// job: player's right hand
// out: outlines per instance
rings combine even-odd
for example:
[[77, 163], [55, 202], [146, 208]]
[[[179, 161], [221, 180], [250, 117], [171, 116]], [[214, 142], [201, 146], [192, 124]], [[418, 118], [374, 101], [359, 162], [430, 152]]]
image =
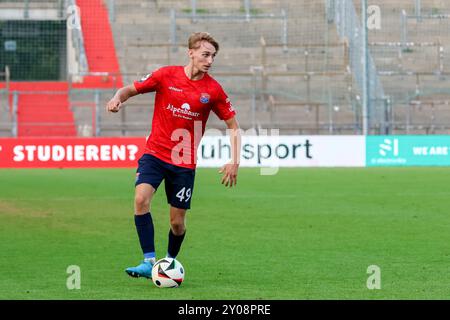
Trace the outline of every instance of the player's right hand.
[[119, 111], [122, 105], [121, 101], [118, 98], [114, 97], [107, 103], [106, 108], [107, 111], [115, 113]]

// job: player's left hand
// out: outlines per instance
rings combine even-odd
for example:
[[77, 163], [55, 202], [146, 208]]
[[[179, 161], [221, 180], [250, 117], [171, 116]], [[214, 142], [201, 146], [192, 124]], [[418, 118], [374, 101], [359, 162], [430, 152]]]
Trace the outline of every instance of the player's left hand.
[[122, 104], [119, 98], [115, 97], [114, 97], [107, 103], [106, 108], [106, 110], [110, 112], [116, 113], [121, 109], [122, 105]]
[[237, 183], [237, 176], [239, 165], [239, 164], [228, 163], [223, 166], [219, 171], [219, 173], [223, 174], [221, 183], [225, 185], [227, 187], [231, 187], [236, 185]]

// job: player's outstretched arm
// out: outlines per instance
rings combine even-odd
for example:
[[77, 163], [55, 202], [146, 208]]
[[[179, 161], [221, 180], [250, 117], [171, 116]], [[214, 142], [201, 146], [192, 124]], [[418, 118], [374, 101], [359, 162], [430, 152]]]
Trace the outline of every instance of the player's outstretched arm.
[[235, 117], [225, 121], [227, 125], [230, 137], [231, 147], [231, 154], [232, 158], [230, 162], [224, 165], [218, 172], [223, 174], [221, 183], [227, 187], [231, 187], [237, 185], [237, 177], [240, 160], [241, 141], [241, 137], [239, 125]]
[[107, 103], [106, 108], [107, 111], [116, 113], [117, 112], [121, 109], [123, 103], [129, 99], [130, 98], [138, 94], [137, 90], [133, 84], [126, 86], [119, 89], [111, 100]]

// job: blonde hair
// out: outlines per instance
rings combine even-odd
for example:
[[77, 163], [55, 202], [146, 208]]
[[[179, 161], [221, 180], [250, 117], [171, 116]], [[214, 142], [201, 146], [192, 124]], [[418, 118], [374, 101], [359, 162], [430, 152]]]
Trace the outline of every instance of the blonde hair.
[[200, 46], [199, 42], [203, 41], [207, 41], [208, 42], [214, 46], [216, 50], [216, 54], [219, 50], [219, 45], [217, 41], [207, 32], [196, 32], [192, 34], [191, 34], [188, 40], [188, 48], [191, 49], [196, 49]]

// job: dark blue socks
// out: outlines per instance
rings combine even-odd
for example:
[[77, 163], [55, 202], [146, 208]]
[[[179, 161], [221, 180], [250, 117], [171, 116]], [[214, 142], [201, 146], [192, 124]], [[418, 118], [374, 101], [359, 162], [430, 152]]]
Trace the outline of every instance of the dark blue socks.
[[147, 259], [155, 257], [154, 236], [154, 227], [150, 211], [143, 215], [135, 215], [135, 223], [141, 247], [145, 258]]
[[[155, 257], [154, 234], [154, 227], [150, 211], [143, 215], [136, 215], [134, 216], [136, 228], [138, 235], [143, 254], [144, 254], [144, 260], [154, 261]], [[178, 255], [179, 252], [186, 233], [178, 236], [173, 233], [171, 228], [169, 232], [168, 247], [168, 256], [174, 258]]]
[[176, 258], [176, 257], [179, 252], [186, 233], [186, 231], [181, 235], [178, 236], [174, 234], [170, 228], [169, 234], [168, 249], [168, 256], [172, 258]]

